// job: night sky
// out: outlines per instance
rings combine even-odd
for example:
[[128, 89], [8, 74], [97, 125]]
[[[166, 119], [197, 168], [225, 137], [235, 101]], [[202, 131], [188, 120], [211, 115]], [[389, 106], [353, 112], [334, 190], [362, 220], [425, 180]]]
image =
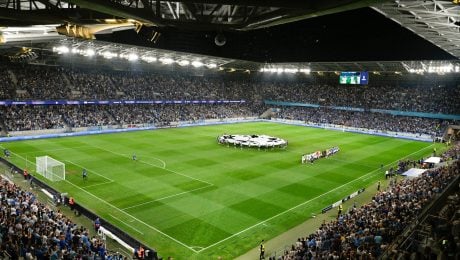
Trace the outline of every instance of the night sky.
[[146, 40], [141, 36], [132, 31], [117, 32], [112, 35], [100, 35], [97, 39], [115, 42], [140, 45], [172, 50], [262, 62], [297, 62], [320, 61], [369, 61], [454, 59], [454, 57], [439, 48], [377, 12], [369, 8], [360, 9], [301, 21], [269, 28], [245, 32], [225, 32], [227, 43], [220, 48], [213, 43], [216, 32], [206, 32], [188, 31], [172, 28], [166, 28], [163, 32], [159, 41], [155, 44]]

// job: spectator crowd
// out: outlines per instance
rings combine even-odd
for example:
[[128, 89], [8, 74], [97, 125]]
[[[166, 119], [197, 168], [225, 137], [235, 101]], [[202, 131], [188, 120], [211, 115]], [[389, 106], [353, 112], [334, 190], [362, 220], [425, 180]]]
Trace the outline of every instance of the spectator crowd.
[[[353, 206], [347, 212], [339, 214], [336, 219], [322, 224], [319, 229], [307, 236], [299, 238], [295, 244], [281, 256], [277, 259], [286, 260], [321, 259], [378, 259], [381, 255], [405, 228], [416, 219], [426, 205], [460, 174], [460, 161], [455, 161], [449, 166], [445, 166], [428, 170], [419, 177], [412, 179], [404, 179], [399, 182], [391, 182], [390, 186], [385, 190], [380, 191], [373, 196], [371, 202], [360, 207]], [[452, 148], [458, 150], [458, 146]]]
[[71, 219], [63, 215], [59, 209], [54, 209], [43, 203], [39, 202], [35, 194], [31, 191], [26, 191], [7, 179], [0, 178], [0, 220], [1, 224], [0, 233], [0, 259], [23, 259], [30, 260], [35, 259], [39, 260], [58, 259], [112, 259], [123, 260], [118, 255], [109, 253], [106, 248], [105, 241], [94, 235], [92, 235], [88, 228], [75, 224]]
[[[175, 121], [191, 121], [237, 117], [251, 117], [261, 115], [268, 107], [262, 104], [264, 100], [306, 103], [320, 105], [320, 108], [296, 107], [283, 107], [275, 117], [300, 120], [312, 123], [333, 124], [387, 131], [404, 132], [433, 135], [441, 134], [446, 125], [459, 123], [454, 121], [415, 117], [398, 116], [382, 113], [370, 113], [368, 109], [386, 109], [416, 112], [460, 114], [460, 102], [456, 101], [460, 93], [460, 89], [456, 82], [439, 84], [432, 82], [409, 85], [402, 84], [387, 86], [350, 86], [330, 85], [288, 80], [280, 81], [253, 80], [242, 78], [222, 78], [214, 76], [195, 76], [176, 74], [160, 74], [137, 71], [112, 71], [108, 70], [27, 65], [4, 65], [0, 75], [3, 85], [0, 91], [0, 100], [115, 100], [247, 100], [243, 105], [230, 104], [208, 105], [195, 104], [183, 105], [100, 105], [30, 106], [0, 106], [0, 125], [6, 131], [14, 131], [110, 125], [139, 124], [143, 123], [167, 125]], [[332, 109], [332, 107], [359, 107], [363, 112]]]
[[448, 125], [457, 124], [459, 123], [454, 120], [439, 120], [427, 118], [403, 116], [395, 116], [390, 114], [341, 110], [333, 110], [325, 108], [291, 107], [281, 107], [275, 117], [293, 120], [299, 120], [314, 124], [330, 124], [341, 125], [351, 127], [364, 128], [383, 131], [406, 132], [410, 133], [425, 134], [432, 136], [440, 136]]

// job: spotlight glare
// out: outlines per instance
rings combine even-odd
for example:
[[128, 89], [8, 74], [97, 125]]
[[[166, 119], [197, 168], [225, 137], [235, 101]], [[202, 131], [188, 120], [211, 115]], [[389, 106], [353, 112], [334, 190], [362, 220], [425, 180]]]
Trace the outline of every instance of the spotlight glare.
[[85, 56], [87, 56], [91, 57], [95, 55], [95, 51], [92, 49], [87, 49], [85, 52]]
[[177, 63], [181, 66], [186, 66], [190, 64], [191, 63], [187, 60], [181, 60]]
[[60, 54], [65, 53], [69, 53], [69, 48], [65, 46], [57, 46], [59, 47], [55, 47], [54, 46], [53, 51], [58, 53]]
[[175, 61], [173, 59], [169, 58], [160, 58], [160, 61], [164, 64], [171, 64]]
[[311, 73], [311, 69], [307, 68], [302, 68], [304, 69], [300, 69], [300, 72], [307, 74], [310, 74]]
[[210, 69], [218, 67], [217, 66], [217, 64], [213, 63], [208, 64], [206, 66]]
[[134, 61], [138, 60], [138, 55], [134, 54], [135, 53], [130, 53], [129, 55], [128, 53], [127, 59], [130, 61]]
[[100, 55], [107, 59], [112, 59], [114, 57], [118, 57], [118, 55], [119, 54], [115, 53], [109, 51], [105, 51], [101, 53], [98, 54]]
[[141, 59], [146, 62], [150, 63], [152, 62], [156, 62], [157, 60], [157, 58], [152, 56], [142, 56]]
[[286, 73], [297, 73], [298, 71], [298, 69], [293, 69], [285, 68], [284, 71]]
[[202, 65], [204, 64], [200, 61], [194, 61], [190, 64], [192, 64], [192, 66], [196, 68], [204, 66]]

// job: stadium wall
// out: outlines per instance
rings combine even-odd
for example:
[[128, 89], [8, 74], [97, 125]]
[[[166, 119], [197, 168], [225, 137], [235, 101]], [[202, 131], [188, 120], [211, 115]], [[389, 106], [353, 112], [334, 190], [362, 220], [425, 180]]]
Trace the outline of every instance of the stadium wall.
[[294, 125], [311, 127], [348, 132], [382, 136], [420, 141], [431, 142], [433, 141], [433, 137], [425, 134], [401, 133], [402, 132], [383, 131], [370, 129], [350, 127], [338, 125], [313, 123], [296, 120], [278, 119], [273, 119], [269, 120], [263, 119], [259, 119], [255, 117], [249, 117], [245, 118], [233, 118], [224, 120], [220, 119], [216, 119], [192, 121], [188, 121], [174, 122], [167, 126], [157, 126], [150, 124], [138, 124], [124, 125], [123, 128], [113, 128], [113, 126], [104, 126], [77, 128], [72, 130], [75, 132], [64, 132], [63, 129], [52, 129], [48, 131], [24, 131], [25, 133], [18, 136], [0, 137], [0, 142], [40, 139], [64, 137], [92, 135], [97, 134], [115, 133], [148, 130], [153, 130], [159, 128], [166, 128], [185, 127], [211, 125], [239, 123], [244, 122], [274, 122]]
[[[375, 113], [392, 114], [390, 115], [401, 116], [418, 117], [425, 118], [442, 119], [449, 120], [460, 120], [460, 115], [449, 114], [433, 113], [414, 112], [406, 111], [395, 110], [377, 109], [369, 109], [370, 112]], [[284, 106], [305, 107], [318, 108], [323, 107], [338, 110], [343, 110], [361, 112], [367, 111], [363, 108], [348, 107], [340, 106], [323, 106], [316, 104], [288, 102], [265, 100], [263, 104], [270, 105]]]

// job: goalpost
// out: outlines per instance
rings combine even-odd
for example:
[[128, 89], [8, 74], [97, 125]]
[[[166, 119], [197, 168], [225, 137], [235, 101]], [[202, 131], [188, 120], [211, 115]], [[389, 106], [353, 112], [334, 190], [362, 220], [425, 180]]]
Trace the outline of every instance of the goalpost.
[[52, 181], [56, 181], [65, 180], [65, 164], [51, 157], [47, 156], [42, 156], [40, 157], [36, 157], [36, 172], [48, 179]]

